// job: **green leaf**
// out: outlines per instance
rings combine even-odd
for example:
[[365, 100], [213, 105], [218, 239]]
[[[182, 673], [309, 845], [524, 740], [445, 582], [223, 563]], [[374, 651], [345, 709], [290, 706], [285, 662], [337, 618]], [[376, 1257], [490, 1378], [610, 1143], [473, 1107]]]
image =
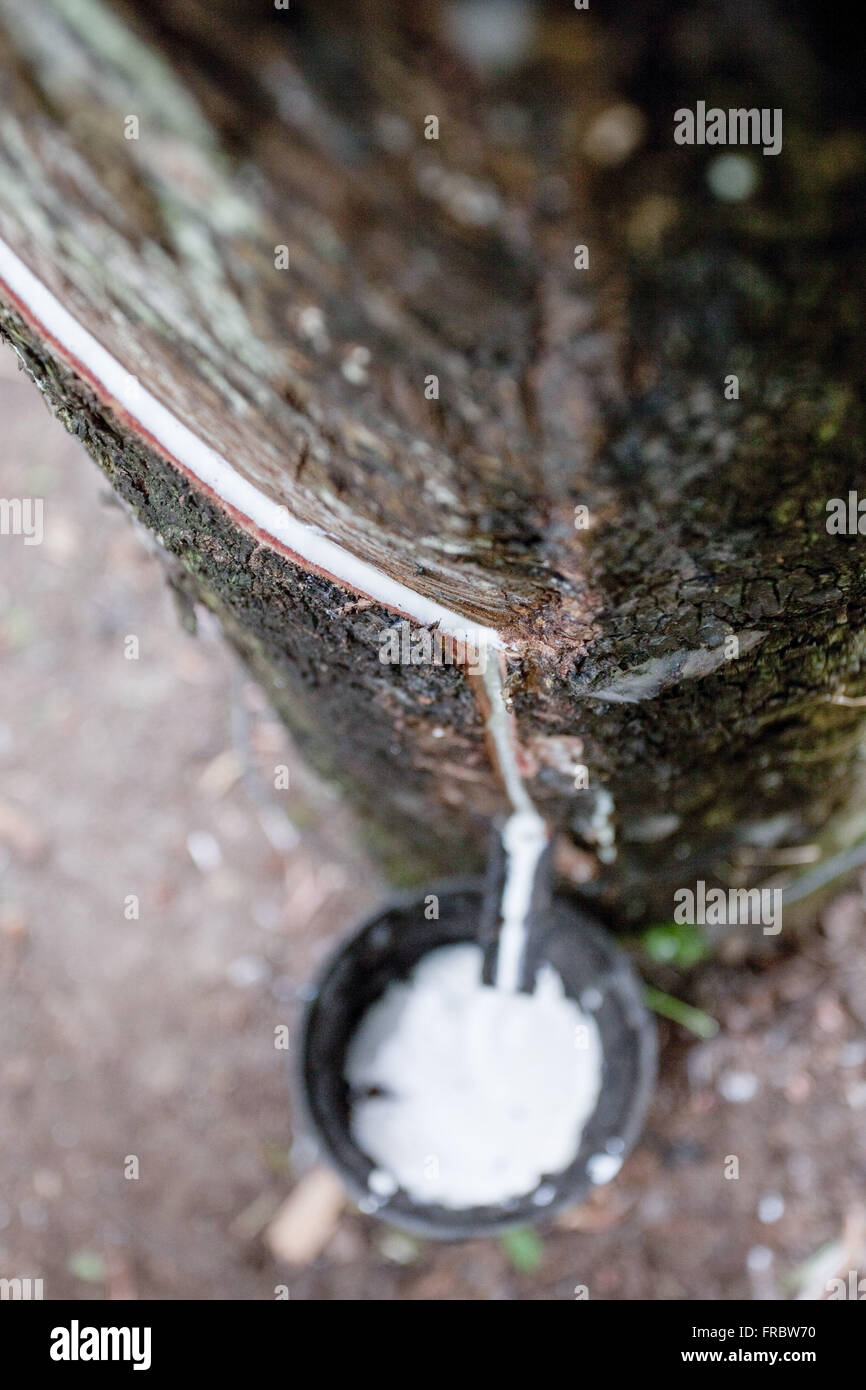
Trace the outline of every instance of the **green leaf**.
[[104, 1283], [107, 1273], [104, 1259], [99, 1253], [85, 1249], [79, 1249], [70, 1255], [67, 1262], [67, 1268], [76, 1278], [89, 1283]]
[[662, 964], [673, 964], [686, 968], [698, 963], [709, 954], [709, 948], [701, 931], [694, 925], [669, 922], [650, 927], [642, 934], [642, 943], [649, 956], [656, 962]]
[[714, 1037], [719, 1031], [719, 1023], [708, 1014], [651, 986], [645, 986], [645, 997], [648, 1007], [660, 1015], [681, 1025], [699, 1037], [706, 1039]]
[[505, 1233], [500, 1238], [500, 1244], [508, 1256], [514, 1269], [520, 1273], [534, 1273], [542, 1262], [544, 1251], [543, 1243], [535, 1231], [527, 1227], [521, 1227]]

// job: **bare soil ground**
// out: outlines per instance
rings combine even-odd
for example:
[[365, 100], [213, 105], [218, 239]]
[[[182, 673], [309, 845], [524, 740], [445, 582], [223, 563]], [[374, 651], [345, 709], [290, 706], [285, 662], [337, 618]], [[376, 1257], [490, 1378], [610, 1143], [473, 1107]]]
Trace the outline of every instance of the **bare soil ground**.
[[[308, 775], [260, 697], [205, 622], [192, 638], [174, 616], [160, 564], [108, 495], [94, 465], [44, 410], [34, 389], [5, 352], [0, 361], [0, 496], [45, 498], [45, 539], [40, 547], [0, 538], [0, 1277], [43, 1277], [46, 1298], [270, 1299], [286, 1283], [293, 1299], [571, 1299], [582, 1285], [593, 1299], [709, 1299], [824, 1296], [828, 1277], [866, 1267], [866, 993], [863, 899], [856, 886], [836, 900], [805, 944], [767, 965], [709, 964], [682, 978], [680, 992], [719, 1020], [722, 1031], [706, 1042], [664, 1023], [661, 1084], [641, 1145], [613, 1184], [544, 1233], [535, 1251], [486, 1240], [442, 1248], [398, 1235], [349, 1208], [319, 1233], [320, 1254], [301, 1268], [273, 1259], [264, 1233], [310, 1162], [293, 1129], [285, 1052], [274, 1048], [274, 1028], [296, 1023], [306, 980], [338, 937], [385, 894], [385, 887], [354, 845], [351, 821], [335, 794]], [[290, 790], [274, 789], [274, 768], [290, 767]]]

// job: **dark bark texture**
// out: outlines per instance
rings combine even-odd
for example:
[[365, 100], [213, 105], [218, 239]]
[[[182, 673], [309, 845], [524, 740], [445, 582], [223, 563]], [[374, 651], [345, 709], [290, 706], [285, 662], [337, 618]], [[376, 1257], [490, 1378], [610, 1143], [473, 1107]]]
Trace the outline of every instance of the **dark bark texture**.
[[[860, 708], [866, 649], [863, 537], [828, 535], [826, 504], [862, 483], [864, 352], [861, 237], [866, 171], [854, 38], [804, 9], [773, 4], [536, 6], [521, 59], [482, 74], [461, 47], [455, 6], [365, 3], [103, 5], [97, 0], [0, 0], [0, 235], [97, 337], [187, 424], [292, 511], [418, 591], [506, 632], [521, 654], [508, 671], [533, 797], [562, 833], [560, 867], [614, 920], [631, 923], [671, 916], [673, 890], [700, 877], [729, 886], [774, 882], [796, 846], [842, 849], [864, 834]], [[345, 784], [395, 878], [462, 871], [482, 862], [489, 819], [502, 805], [471, 686], [458, 668], [382, 665], [378, 640], [394, 615], [297, 566], [233, 519], [120, 420], [8, 302], [0, 326], [62, 421], [81, 438], [135, 514], [161, 537], [176, 585], [214, 611], [315, 763]], [[785, 141], [778, 157], [742, 150], [759, 180], [750, 198], [726, 202], [706, 182], [709, 163], [730, 151], [675, 144], [674, 111], [701, 101], [716, 107], [782, 108]], [[595, 852], [601, 819], [614, 825], [616, 858], [603, 863]], [[573, 762], [589, 767], [589, 789], [572, 790]], [[574, 529], [575, 505], [588, 507], [590, 529]], [[589, 269], [575, 269], [574, 246], [588, 246]], [[427, 116], [438, 116], [439, 140], [424, 139]], [[439, 377], [439, 399], [424, 398], [428, 375]], [[275, 268], [275, 247], [288, 247], [289, 269]], [[739, 377], [739, 399], [725, 398], [728, 375]], [[138, 139], [123, 138], [128, 116], [138, 117]]]

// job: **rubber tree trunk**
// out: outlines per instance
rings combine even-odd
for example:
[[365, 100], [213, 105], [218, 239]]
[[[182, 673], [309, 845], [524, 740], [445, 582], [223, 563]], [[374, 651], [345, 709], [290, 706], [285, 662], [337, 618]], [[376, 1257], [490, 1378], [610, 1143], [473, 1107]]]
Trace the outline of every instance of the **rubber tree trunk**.
[[[849, 47], [789, 5], [534, 7], [491, 0], [490, 5], [168, 3], [106, 6], [98, 0], [0, 0], [0, 239], [60, 305], [184, 426], [265, 496], [407, 589], [503, 634], [521, 751], [535, 800], [561, 831], [560, 867], [618, 921], [670, 917], [673, 889], [702, 877], [727, 884], [759, 885], [789, 862], [849, 844], [863, 832], [858, 772], [864, 652], [862, 537], [828, 534], [826, 505], [862, 482], [864, 136], [845, 69]], [[400, 615], [305, 563], [200, 482], [112, 392], [3, 274], [0, 328], [60, 419], [81, 439], [135, 514], [160, 537], [176, 586], [214, 611], [314, 763], [346, 784], [394, 877], [459, 872], [482, 862], [490, 817], [503, 807], [471, 682], [459, 666], [383, 664], [382, 637]], [[703, 100], [708, 106], [782, 109], [784, 137], [779, 155], [676, 144], [673, 112]], [[749, 197], [732, 198], [738, 178], [757, 181]]]

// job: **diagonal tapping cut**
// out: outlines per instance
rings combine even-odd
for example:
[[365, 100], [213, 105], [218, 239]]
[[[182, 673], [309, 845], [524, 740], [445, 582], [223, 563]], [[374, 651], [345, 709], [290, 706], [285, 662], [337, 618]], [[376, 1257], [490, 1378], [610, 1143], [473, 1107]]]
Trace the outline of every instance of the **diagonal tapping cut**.
[[[504, 698], [506, 641], [497, 630], [477, 623], [407, 587], [326, 536], [319, 528], [302, 521], [240, 474], [229, 461], [201, 439], [131, 373], [64, 307], [52, 292], [0, 238], [0, 280], [13, 303], [110, 405], [179, 469], [202, 485], [217, 501], [301, 565], [424, 626], [436, 628], [453, 639], [456, 659], [467, 666], [467, 674], [481, 700], [492, 758], [513, 810], [501, 832], [507, 865], [500, 911], [501, 923], [495, 980], [496, 988], [513, 992], [520, 987], [527, 937], [527, 921], [540, 861], [549, 840], [547, 827], [527, 794], [520, 768], [513, 717]], [[469, 652], [476, 649], [484, 675], [480, 681], [469, 670]]]
[[0, 238], [0, 285], [5, 285], [9, 299], [38, 330], [59, 349], [63, 358], [91, 383], [92, 387], [182, 472], [196, 480], [227, 509], [296, 562], [424, 626], [434, 626], [499, 651], [505, 644], [498, 630], [475, 622], [410, 588], [326, 536], [320, 528], [302, 521], [239, 473], [228, 460], [202, 440], [153, 394], [85, 329], [4, 241]]

